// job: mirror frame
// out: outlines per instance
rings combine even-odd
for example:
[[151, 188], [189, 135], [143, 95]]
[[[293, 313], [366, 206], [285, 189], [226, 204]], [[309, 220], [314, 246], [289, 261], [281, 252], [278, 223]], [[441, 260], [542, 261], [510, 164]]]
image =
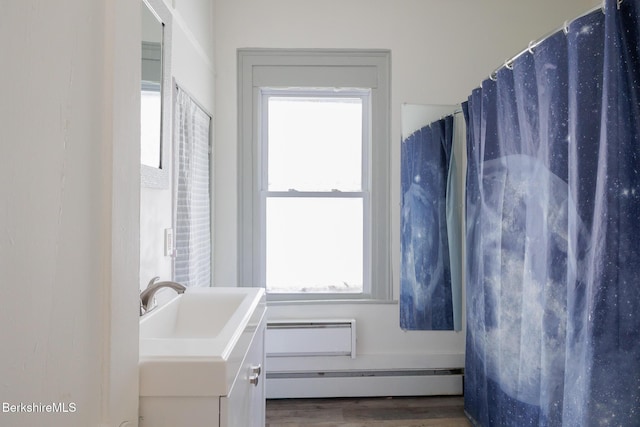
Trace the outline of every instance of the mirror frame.
[[140, 163], [141, 171], [141, 186], [147, 188], [168, 189], [170, 184], [170, 177], [171, 157], [170, 153], [171, 139], [171, 114], [172, 100], [171, 77], [172, 27], [172, 15], [169, 9], [166, 5], [163, 0], [142, 0], [141, 5], [145, 5], [158, 19], [163, 26], [162, 43], [162, 54], [161, 107], [161, 129], [160, 148], [161, 168], [156, 168]]
[[[402, 143], [415, 132], [447, 116], [454, 115], [461, 112], [460, 108], [460, 104], [449, 105], [431, 104], [417, 104], [403, 103], [401, 106], [401, 139]], [[453, 332], [457, 333], [465, 329], [464, 323], [465, 289], [464, 278], [460, 277], [455, 282], [452, 272], [451, 279], [451, 286], [453, 309], [453, 329], [441, 330], [444, 332]], [[466, 171], [466, 150], [464, 147], [464, 139], [456, 144], [455, 137], [451, 148], [452, 154], [457, 151], [456, 158], [460, 160], [458, 174], [461, 171]], [[461, 182], [463, 186], [458, 188], [459, 195], [464, 195], [464, 176], [459, 176], [458, 186]], [[464, 223], [464, 212], [463, 210], [461, 227], [458, 231], [463, 238], [466, 225]], [[412, 329], [410, 330], [435, 331], [435, 329]], [[459, 149], [463, 149], [463, 155], [459, 158], [460, 154]], [[464, 238], [460, 245], [464, 248]], [[461, 196], [463, 201], [456, 200], [463, 204], [464, 196]], [[453, 265], [451, 265], [451, 271], [455, 270]], [[404, 255], [401, 252], [400, 257]]]

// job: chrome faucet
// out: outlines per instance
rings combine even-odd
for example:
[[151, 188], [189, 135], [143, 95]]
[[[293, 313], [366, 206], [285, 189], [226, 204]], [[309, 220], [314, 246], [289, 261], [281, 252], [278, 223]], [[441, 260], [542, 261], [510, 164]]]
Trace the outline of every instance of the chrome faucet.
[[156, 292], [162, 288], [170, 288], [175, 290], [179, 294], [185, 293], [186, 287], [178, 282], [168, 281], [157, 282], [160, 277], [153, 277], [150, 281], [145, 290], [140, 293], [140, 316], [154, 309], [156, 305], [153, 298]]

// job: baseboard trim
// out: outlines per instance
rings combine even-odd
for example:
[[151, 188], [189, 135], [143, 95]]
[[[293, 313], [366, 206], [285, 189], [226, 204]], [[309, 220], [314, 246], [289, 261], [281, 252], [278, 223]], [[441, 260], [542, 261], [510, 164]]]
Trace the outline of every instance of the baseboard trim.
[[407, 376], [464, 375], [464, 368], [456, 368], [454, 369], [405, 369], [385, 370], [381, 369], [371, 370], [328, 371], [308, 372], [267, 372], [266, 379], [309, 378], [339, 378], [362, 377], [400, 377]]
[[365, 397], [384, 396], [418, 396], [441, 395], [461, 395], [463, 391], [463, 376], [460, 370], [407, 370], [405, 371], [382, 371], [374, 373], [367, 371], [311, 373], [275, 372], [267, 373], [266, 382], [266, 394], [268, 399], [291, 398]]

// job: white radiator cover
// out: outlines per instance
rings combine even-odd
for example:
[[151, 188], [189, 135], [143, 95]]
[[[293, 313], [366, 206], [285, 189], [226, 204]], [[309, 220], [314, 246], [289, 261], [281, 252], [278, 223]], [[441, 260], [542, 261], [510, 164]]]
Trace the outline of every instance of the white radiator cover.
[[356, 319], [315, 319], [313, 320], [271, 320], [267, 323], [265, 347], [266, 356], [270, 358], [277, 357], [348, 356], [352, 358], [356, 358]]

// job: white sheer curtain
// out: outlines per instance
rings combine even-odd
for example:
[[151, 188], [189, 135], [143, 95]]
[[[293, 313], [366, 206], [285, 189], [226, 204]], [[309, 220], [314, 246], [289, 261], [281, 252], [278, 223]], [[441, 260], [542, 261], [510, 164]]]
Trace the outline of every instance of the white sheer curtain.
[[174, 280], [188, 287], [206, 287], [211, 285], [211, 239], [210, 216], [210, 132], [211, 118], [189, 95], [178, 87], [176, 92], [174, 138], [176, 146], [176, 165], [174, 186], [175, 196], [175, 243], [176, 253], [174, 263]]

